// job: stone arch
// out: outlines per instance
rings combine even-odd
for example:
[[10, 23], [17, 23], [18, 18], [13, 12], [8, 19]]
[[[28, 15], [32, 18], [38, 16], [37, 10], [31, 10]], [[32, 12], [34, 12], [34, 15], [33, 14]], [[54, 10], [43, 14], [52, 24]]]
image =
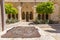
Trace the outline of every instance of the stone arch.
[[26, 15], [26, 20], [28, 23], [29, 19], [29, 12], [27, 10]]
[[25, 17], [25, 12], [22, 12], [22, 18], [24, 21]]
[[31, 10], [30, 15], [30, 20], [34, 19], [33, 18], [33, 12]]

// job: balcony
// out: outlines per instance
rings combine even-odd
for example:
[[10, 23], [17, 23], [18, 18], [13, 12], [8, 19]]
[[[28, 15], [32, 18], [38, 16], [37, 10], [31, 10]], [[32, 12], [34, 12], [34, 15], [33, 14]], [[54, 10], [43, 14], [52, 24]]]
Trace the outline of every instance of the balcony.
[[49, 0], [47, 0], [5, 0], [5, 2], [45, 2]]
[[5, 0], [5, 2], [19, 2], [19, 0]]

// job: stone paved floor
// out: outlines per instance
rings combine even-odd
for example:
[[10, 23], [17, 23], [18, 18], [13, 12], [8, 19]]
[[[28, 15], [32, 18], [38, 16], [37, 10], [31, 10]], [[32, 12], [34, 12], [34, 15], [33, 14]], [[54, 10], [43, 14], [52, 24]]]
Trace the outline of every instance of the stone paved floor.
[[6, 32], [5, 34], [0, 37], [5, 38], [37, 38], [41, 37], [41, 36], [38, 31], [38, 29], [33, 26], [31, 27], [32, 26], [27, 27], [19, 26], [18, 27], [14, 27]]
[[[44, 33], [41, 31], [39, 31], [43, 33], [40, 33], [44, 35], [45, 34], [47, 34], [53, 37], [57, 40], [60, 40], [60, 28], [59, 26], [58, 28], [59, 25], [60, 26], [60, 24], [57, 26], [58, 27], [54, 27], [50, 25], [46, 24], [42, 24], [38, 25], [30, 25], [33, 26], [41, 27], [39, 28], [43, 30], [47, 33]], [[12, 28], [18, 26], [22, 26], [20, 25], [25, 26], [29, 26], [27, 25], [31, 22], [20, 22], [13, 24], [9, 24], [5, 27], [5, 31]], [[31, 40], [41, 40], [36, 38], [34, 38], [36, 39], [32, 38], [29, 40], [33, 39]], [[19, 38], [17, 39], [10, 39], [13, 40], [19, 40]], [[24, 37], [24, 39], [20, 38], [22, 40], [26, 39]], [[51, 31], [55, 32], [54, 33], [50, 32]], [[49, 31], [47, 31], [48, 29]], [[1, 32], [0, 34], [1, 36]], [[2, 40], [4, 40], [3, 38]], [[27, 38], [26, 40], [28, 40]], [[5, 33], [5, 32], [4, 31], [4, 33]], [[46, 35], [46, 36], [47, 36], [48, 35]], [[48, 37], [48, 39], [49, 39], [49, 38]], [[7, 39], [6, 38], [6, 40], [7, 40]], [[43, 39], [42, 38], [42, 40], [43, 40]]]
[[[0, 32], [0, 40], [55, 40], [55, 38], [54, 38], [46, 32], [44, 31], [40, 28], [35, 25], [28, 25], [16, 24], [10, 24], [9, 26], [8, 24], [8, 28], [7, 26], [5, 30], [6, 31]], [[41, 37], [37, 38], [1, 38], [1, 35], [5, 34], [7, 30], [8, 30], [14, 27], [18, 26], [22, 25], [20, 26], [26, 26], [26, 27], [30, 26], [34, 26], [34, 27], [38, 28], [38, 30], [41, 35]], [[11, 28], [11, 26], [12, 26], [12, 27]]]
[[60, 25], [55, 26], [57, 25], [51, 27], [47, 28], [49, 27], [44, 28], [40, 28], [42, 29], [48, 33], [49, 35], [53, 36], [56, 40], [60, 40]]
[[41, 37], [37, 38], [0, 38], [0, 40], [56, 40], [51, 36], [47, 34], [47, 33], [40, 29], [41, 28], [35, 27], [39, 29], [40, 30], [38, 30], [41, 35]]
[[[37, 26], [40, 27], [41, 29], [45, 30], [46, 32], [55, 38], [56, 38], [56, 40], [60, 40], [60, 30], [57, 29], [60, 29], [60, 24], [57, 25], [56, 27], [55, 26], [53, 27], [52, 25], [48, 25], [49, 24], [31, 25], [31, 26]], [[28, 26], [28, 25], [30, 22], [19, 22], [14, 24], [7, 25], [7, 27], [5, 28], [6, 29], [6, 28], [9, 29], [9, 28], [16, 27], [17, 25], [20, 26], [21, 24], [22, 26]], [[46, 30], [55, 31], [53, 34], [52, 32], [48, 32], [48, 31], [46, 31]], [[56, 32], [58, 32], [57, 34]], [[8, 27], [9, 26], [9, 27]], [[56, 31], [57, 30], [57, 31]]]

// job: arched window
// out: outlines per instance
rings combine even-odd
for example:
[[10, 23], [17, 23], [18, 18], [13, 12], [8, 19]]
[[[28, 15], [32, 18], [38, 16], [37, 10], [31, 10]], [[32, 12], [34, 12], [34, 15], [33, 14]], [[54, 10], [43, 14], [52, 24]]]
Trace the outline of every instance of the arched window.
[[30, 12], [30, 20], [34, 19], [33, 18], [33, 14], [34, 13]]
[[13, 14], [12, 13], [12, 18], [15, 19], [15, 15]]
[[26, 13], [22, 12], [22, 17], [23, 21], [25, 18], [25, 14]]
[[29, 19], [29, 14], [30, 13], [26, 12], [26, 20], [28, 23]]
[[26, 18], [29, 19], [29, 14], [30, 13], [26, 12]]
[[18, 14], [16, 14], [16, 18], [18, 19]]
[[42, 15], [38, 14], [38, 18], [40, 21], [41, 17], [41, 16]]
[[45, 18], [45, 16], [44, 18], [45, 14], [42, 14], [42, 20], [46, 19]]
[[8, 19], [12, 18], [11, 17], [11, 14], [8, 14]]
[[48, 20], [48, 14], [46, 14], [46, 20]]
[[42, 14], [42, 20], [46, 20], [44, 19], [48, 20], [48, 14]]

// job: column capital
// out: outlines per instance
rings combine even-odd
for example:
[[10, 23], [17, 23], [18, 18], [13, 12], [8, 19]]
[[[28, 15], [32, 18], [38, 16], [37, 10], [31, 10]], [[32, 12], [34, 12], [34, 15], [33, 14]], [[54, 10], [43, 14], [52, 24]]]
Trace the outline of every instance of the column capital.
[[22, 7], [20, 5], [16, 8], [18, 8], [18, 20], [22, 21], [20, 20], [22, 20], [21, 17], [21, 9]]
[[38, 6], [33, 6], [36, 7]]
[[38, 6], [34, 6], [31, 8], [36, 8]]
[[16, 8], [21, 9], [22, 7], [20, 5]]

